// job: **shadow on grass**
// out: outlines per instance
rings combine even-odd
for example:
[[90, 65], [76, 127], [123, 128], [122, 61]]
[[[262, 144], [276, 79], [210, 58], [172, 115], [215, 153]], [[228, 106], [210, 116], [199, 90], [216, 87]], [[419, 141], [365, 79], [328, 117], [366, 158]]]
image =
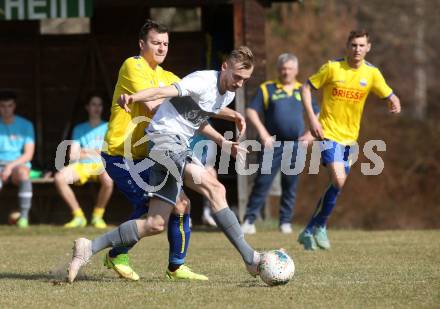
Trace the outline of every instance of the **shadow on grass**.
[[[19, 273], [0, 273], [0, 279], [23, 280], [45, 281], [49, 282], [58, 281], [63, 281], [64, 279], [49, 273], [35, 273], [31, 274]], [[80, 276], [82, 277], [78, 277], [76, 281], [102, 281], [108, 278], [97, 277], [87, 276]]]
[[258, 280], [254, 280], [250, 279], [251, 280], [247, 280], [238, 284], [237, 286], [243, 288], [267, 288], [268, 286], [263, 283], [262, 282]]
[[[34, 273], [30, 274], [22, 273], [14, 273], [10, 272], [8, 273], [0, 273], [0, 280], [12, 280], [35, 281], [39, 281], [51, 283], [54, 285], [61, 285], [68, 284], [65, 276], [56, 275], [49, 273]], [[94, 282], [113, 283], [120, 284], [133, 283], [130, 281], [124, 280], [120, 278], [116, 277], [112, 277], [99, 275], [95, 276], [80, 274], [75, 280], [73, 284], [84, 281], [89, 282]], [[153, 277], [151, 278], [141, 278], [140, 283], [154, 284], [161, 283], [171, 283], [175, 284], [177, 282], [165, 280], [161, 277]], [[183, 281], [184, 284], [188, 282]]]
[[46, 273], [29, 274], [19, 273], [0, 273], [0, 279], [5, 279], [24, 280], [45, 280], [49, 281], [55, 278], [50, 274]]
[[203, 225], [194, 225], [191, 229], [191, 231], [195, 232], [199, 232], [216, 233], [221, 233], [221, 230], [215, 227], [211, 227]]

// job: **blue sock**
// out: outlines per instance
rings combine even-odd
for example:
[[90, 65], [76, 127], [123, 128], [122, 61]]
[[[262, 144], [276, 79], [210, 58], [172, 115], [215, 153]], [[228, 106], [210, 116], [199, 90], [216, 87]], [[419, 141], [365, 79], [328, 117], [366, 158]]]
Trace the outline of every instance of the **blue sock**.
[[180, 265], [184, 264], [191, 233], [190, 224], [190, 214], [171, 214], [168, 225], [168, 240], [170, 245], [169, 260], [169, 264], [168, 268], [172, 271], [176, 270]]
[[332, 183], [318, 202], [316, 210], [312, 218], [309, 222], [305, 229], [308, 232], [312, 233], [315, 226], [326, 226], [328, 218], [332, 212], [333, 208], [335, 207], [337, 198], [340, 192], [340, 190], [336, 188]]
[[[138, 219], [144, 215], [148, 212], [148, 207], [144, 205], [146, 204], [140, 204], [142, 205], [137, 205], [128, 220], [131, 220]], [[128, 252], [132, 247], [132, 246], [128, 247], [118, 247], [112, 248], [109, 252], [109, 256], [113, 258], [120, 254], [127, 254]]]

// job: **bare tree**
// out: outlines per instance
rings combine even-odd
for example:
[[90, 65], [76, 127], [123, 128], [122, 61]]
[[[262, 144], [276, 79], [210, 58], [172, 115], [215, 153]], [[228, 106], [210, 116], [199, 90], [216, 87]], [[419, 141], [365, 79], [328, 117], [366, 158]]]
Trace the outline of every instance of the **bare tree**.
[[415, 39], [414, 50], [415, 64], [414, 68], [415, 80], [414, 99], [415, 107], [414, 106], [415, 113], [415, 117], [419, 119], [424, 119], [427, 111], [427, 79], [426, 64], [427, 56], [425, 50], [425, 12], [425, 0], [414, 0], [415, 10]]

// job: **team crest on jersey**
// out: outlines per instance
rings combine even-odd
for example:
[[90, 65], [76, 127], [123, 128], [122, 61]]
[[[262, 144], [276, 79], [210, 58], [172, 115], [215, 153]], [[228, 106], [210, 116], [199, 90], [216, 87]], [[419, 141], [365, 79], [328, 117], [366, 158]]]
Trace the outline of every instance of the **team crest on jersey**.
[[367, 86], [367, 80], [365, 79], [361, 79], [360, 82], [360, 86], [363, 87]]
[[282, 92], [276, 93], [278, 92], [274, 93], [271, 97], [271, 100], [274, 101], [286, 98], [289, 96], [286, 93]]

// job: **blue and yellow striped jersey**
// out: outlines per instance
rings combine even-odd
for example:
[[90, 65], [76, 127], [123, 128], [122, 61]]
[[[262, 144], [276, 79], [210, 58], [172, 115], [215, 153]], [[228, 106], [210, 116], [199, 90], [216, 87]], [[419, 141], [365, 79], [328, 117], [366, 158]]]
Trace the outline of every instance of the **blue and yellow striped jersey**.
[[[270, 80], [260, 85], [256, 95], [248, 107], [257, 111], [259, 114], [264, 115], [264, 125], [270, 135], [276, 135], [276, 139], [282, 141], [293, 141], [298, 139], [304, 132], [305, 127], [304, 122], [304, 109], [301, 100], [300, 90], [301, 84], [296, 81], [291, 91], [285, 89], [279, 81], [274, 80]], [[319, 113], [319, 107], [314, 99], [312, 105], [315, 113]]]

